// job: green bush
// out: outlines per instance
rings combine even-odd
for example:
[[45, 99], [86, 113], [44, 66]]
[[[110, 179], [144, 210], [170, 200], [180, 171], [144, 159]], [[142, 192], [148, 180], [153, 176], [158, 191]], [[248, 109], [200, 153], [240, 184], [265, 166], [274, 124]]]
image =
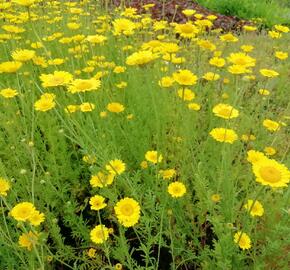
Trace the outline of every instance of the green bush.
[[236, 16], [245, 19], [261, 18], [264, 24], [269, 27], [275, 24], [290, 24], [290, 2], [285, 0], [280, 1], [262, 0], [257, 1], [253, 0], [242, 0], [244, 1], [236, 0], [222, 0], [218, 1], [210, 0], [197, 0], [198, 3], [210, 9], [222, 14]]

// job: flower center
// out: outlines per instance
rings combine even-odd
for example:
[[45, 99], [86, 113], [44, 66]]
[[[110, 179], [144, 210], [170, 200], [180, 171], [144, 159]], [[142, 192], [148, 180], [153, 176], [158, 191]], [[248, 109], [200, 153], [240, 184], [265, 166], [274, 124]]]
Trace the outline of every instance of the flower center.
[[105, 236], [103, 230], [100, 230], [95, 232], [95, 236], [100, 239], [105, 239]]
[[78, 83], [76, 87], [77, 89], [82, 90], [86, 90], [91, 88], [92, 86], [92, 84], [90, 82], [86, 81], [81, 81], [83, 82]]
[[224, 109], [221, 109], [219, 113], [224, 116], [229, 117], [231, 116], [232, 112], [233, 111], [226, 108], [222, 108]]
[[19, 215], [24, 218], [25, 217], [30, 216], [30, 209], [29, 209], [23, 208], [25, 209], [22, 209]]
[[275, 183], [281, 180], [281, 175], [280, 171], [273, 167], [269, 166], [266, 166], [261, 168], [260, 169], [259, 171], [261, 176], [266, 182]]
[[194, 33], [193, 32], [193, 28], [189, 25], [183, 25], [182, 29], [181, 29], [183, 33], [188, 34]]
[[62, 84], [64, 82], [64, 78], [60, 77], [53, 77], [52, 80], [53, 83], [56, 84]]
[[121, 211], [123, 215], [127, 216], [131, 216], [134, 212], [134, 210], [132, 206], [128, 204], [125, 204], [127, 205], [123, 205], [121, 208]]
[[179, 187], [174, 187], [173, 191], [175, 195], [176, 194], [180, 194], [181, 192], [181, 188]]

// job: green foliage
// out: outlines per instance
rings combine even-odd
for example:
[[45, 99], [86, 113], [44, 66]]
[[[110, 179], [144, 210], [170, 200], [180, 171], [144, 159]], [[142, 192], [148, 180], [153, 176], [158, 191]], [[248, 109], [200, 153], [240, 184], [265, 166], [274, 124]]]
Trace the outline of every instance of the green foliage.
[[290, 10], [289, 1], [270, 0], [258, 0], [260, 1], [252, 0], [242, 0], [244, 1], [236, 0], [197, 0], [198, 3], [209, 9], [225, 15], [236, 16], [245, 19], [250, 20], [257, 19], [261, 19], [261, 23], [269, 27], [271, 27], [276, 24], [290, 24]]

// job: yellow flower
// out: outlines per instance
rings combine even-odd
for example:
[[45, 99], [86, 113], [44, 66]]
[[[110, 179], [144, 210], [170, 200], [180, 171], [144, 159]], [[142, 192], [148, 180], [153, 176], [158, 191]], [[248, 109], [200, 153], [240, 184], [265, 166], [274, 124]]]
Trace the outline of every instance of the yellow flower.
[[176, 24], [175, 28], [175, 32], [179, 34], [180, 34], [181, 37], [190, 39], [195, 37], [199, 32], [199, 30], [196, 26], [189, 22], [188, 22], [184, 24]]
[[117, 88], [122, 89], [126, 87], [127, 87], [127, 82], [122, 81], [122, 82], [115, 84]]
[[117, 19], [113, 21], [114, 33], [114, 35], [119, 35], [123, 34], [127, 36], [134, 34], [134, 31], [136, 27], [135, 23], [132, 21], [127, 19], [121, 18], [122, 19]]
[[50, 87], [61, 86], [69, 84], [72, 81], [73, 77], [70, 73], [63, 71], [54, 71], [54, 73], [52, 74], [41, 74], [40, 79], [42, 82], [42, 86], [46, 88], [46, 87]]
[[274, 31], [269, 31], [268, 34], [272, 39], [278, 39], [282, 37], [282, 34], [278, 32]]
[[173, 79], [179, 84], [185, 86], [195, 85], [197, 81], [197, 76], [194, 74], [189, 70], [178, 70], [178, 71], [173, 73]]
[[14, 3], [15, 1], [15, 3], [20, 5], [23, 6], [29, 7], [30, 6], [36, 2], [36, 0], [13, 0]]
[[82, 159], [83, 161], [89, 164], [93, 164], [96, 163], [96, 157], [92, 155], [84, 155]]
[[243, 76], [242, 80], [245, 81], [249, 81], [254, 80], [257, 78], [253, 75], [246, 75], [248, 76]]
[[122, 73], [126, 71], [126, 67], [120, 66], [116, 66], [113, 71], [113, 72], [117, 74]]
[[7, 196], [7, 192], [10, 190], [11, 186], [9, 181], [1, 177], [0, 178], [0, 196]]
[[32, 214], [28, 219], [30, 223], [34, 226], [39, 226], [45, 219], [45, 218], [44, 214], [36, 210], [35, 210]]
[[161, 154], [160, 154], [156, 151], [147, 151], [145, 155], [145, 159], [150, 162], [156, 164], [161, 162], [163, 158]]
[[31, 60], [35, 55], [35, 51], [31, 50], [24, 49], [22, 50], [17, 50], [12, 52], [12, 57], [15, 61], [24, 62]]
[[85, 92], [95, 90], [101, 87], [101, 81], [94, 78], [90, 78], [92, 79], [76, 79], [72, 81], [68, 87], [68, 92], [73, 93]]
[[131, 227], [138, 223], [138, 222], [140, 218], [140, 207], [138, 203], [138, 202], [131, 198], [125, 197], [127, 198], [122, 199], [118, 202], [114, 208], [118, 220], [123, 226], [127, 227]]
[[94, 210], [99, 210], [104, 208], [108, 205], [105, 202], [105, 198], [99, 195], [94, 195], [96, 196], [91, 197], [89, 202], [91, 206], [91, 209]]
[[226, 119], [230, 119], [235, 118], [239, 116], [239, 111], [237, 110], [233, 107], [231, 105], [225, 104], [220, 103], [213, 108], [213, 112], [215, 115], [216, 116]]
[[210, 20], [204, 19], [201, 20], [199, 19], [195, 21], [195, 25], [199, 27], [201, 29], [209, 28], [212, 27], [213, 24]]
[[275, 53], [275, 57], [281, 60], [284, 60], [288, 58], [288, 53], [287, 52], [277, 51]]
[[238, 40], [239, 39], [232, 34], [230, 33], [226, 34], [220, 36], [220, 40], [224, 41], [225, 42], [237, 42]]
[[251, 248], [251, 240], [249, 236], [247, 234], [240, 231], [238, 232], [234, 235], [234, 242], [239, 245], [240, 248], [244, 250], [246, 250]]
[[265, 146], [264, 151], [267, 156], [271, 156], [276, 154], [276, 149], [272, 147], [266, 147]]
[[52, 59], [48, 60], [48, 64], [51, 65], [60, 65], [64, 63], [66, 61], [62, 58], [54, 58], [56, 59]]
[[123, 270], [123, 267], [121, 263], [117, 263], [114, 267], [115, 270]]
[[220, 77], [220, 75], [216, 73], [210, 72], [208, 72], [203, 75], [203, 79], [210, 81], [215, 81], [219, 79]]
[[263, 126], [269, 130], [270, 131], [274, 132], [280, 130], [280, 124], [277, 122], [269, 119], [265, 119], [263, 122]]
[[225, 59], [223, 58], [218, 57], [214, 57], [210, 59], [209, 64], [213, 66], [219, 67], [223, 67], [225, 64]]
[[254, 173], [256, 177], [256, 181], [262, 184], [263, 185], [268, 185], [274, 188], [281, 187], [286, 187], [290, 180], [290, 172], [286, 166], [272, 159], [264, 158], [254, 163], [252, 168]]
[[163, 55], [162, 58], [163, 60], [174, 63], [175, 64], [180, 64], [185, 62], [185, 58], [183, 57], [176, 57], [176, 54], [171, 54], [167, 53]]
[[31, 42], [31, 47], [35, 49], [43, 48], [43, 44], [40, 42], [33, 42], [32, 44]]
[[263, 216], [264, 212], [264, 209], [262, 205], [259, 201], [256, 200], [255, 203], [252, 199], [248, 200], [246, 204], [245, 203], [244, 208], [248, 210], [250, 213], [250, 215], [254, 217], [255, 216]]
[[193, 16], [197, 19], [198, 19], [198, 20], [203, 18], [203, 14], [200, 14], [198, 13]]
[[95, 109], [95, 105], [93, 103], [85, 102], [81, 104], [80, 105], [79, 107], [82, 112], [90, 112], [94, 110]]
[[4, 2], [0, 3], [0, 9], [5, 10], [5, 9], [9, 9], [11, 7], [11, 3], [7, 2], [2, 3]]
[[207, 40], [200, 39], [197, 41], [197, 45], [202, 48], [208, 50], [212, 51], [216, 50], [216, 46], [211, 42]]
[[0, 63], [0, 73], [14, 73], [20, 69], [22, 65], [22, 63], [17, 61], [7, 61], [9, 62], [4, 62]]
[[253, 141], [257, 139], [256, 138], [253, 134], [244, 134], [241, 136], [241, 140], [245, 141], [245, 142], [249, 141]]
[[159, 173], [164, 180], [170, 179], [176, 175], [176, 170], [174, 169], [168, 169], [164, 170], [160, 170]]
[[96, 250], [97, 249], [91, 248], [87, 251], [87, 255], [91, 258], [95, 258]]
[[49, 110], [50, 110], [55, 107], [56, 103], [54, 102], [55, 96], [54, 94], [46, 93], [42, 95], [39, 100], [37, 100], [34, 104], [35, 110], [45, 112]]
[[16, 90], [9, 88], [5, 88], [7, 89], [3, 89], [0, 91], [0, 95], [1, 95], [6, 98], [12, 98], [18, 95], [18, 94], [17, 90]]
[[259, 89], [259, 91], [258, 91], [260, 95], [262, 95], [266, 96], [270, 95], [270, 91], [266, 89]]
[[270, 78], [271, 78], [275, 77], [279, 75], [279, 73], [273, 70], [269, 69], [260, 69], [260, 73], [264, 76]]
[[173, 78], [169, 76], [164, 76], [166, 77], [162, 77], [161, 80], [160, 79], [158, 83], [160, 87], [167, 88], [172, 86], [174, 82], [174, 79]]
[[25, 32], [25, 29], [24, 28], [13, 25], [4, 25], [3, 24], [2, 29], [10, 33], [17, 33], [15, 34]]
[[186, 16], [189, 17], [195, 14], [196, 12], [196, 10], [190, 9], [186, 9], [181, 12]]
[[155, 6], [155, 4], [151, 3], [150, 4], [146, 4], [142, 6], [145, 10], [147, 10]]
[[227, 60], [234, 65], [242, 66], [245, 67], [254, 67], [256, 63], [256, 59], [255, 59], [244, 53], [240, 52], [238, 53], [231, 53]]
[[146, 161], [142, 161], [140, 164], [141, 168], [143, 169], [147, 169], [148, 167], [148, 162]]
[[114, 113], [119, 113], [124, 111], [125, 109], [125, 108], [122, 104], [115, 102], [111, 103], [110, 102], [107, 106], [107, 110]]
[[70, 29], [75, 30], [80, 28], [81, 24], [73, 22], [69, 22], [68, 24], [67, 22], [67, 27]]
[[66, 105], [65, 112], [68, 113], [72, 113], [76, 112], [79, 108], [79, 106], [77, 105], [68, 105], [67, 107]]
[[214, 128], [210, 133], [210, 134], [216, 141], [221, 142], [229, 143], [231, 144], [238, 139], [238, 137], [235, 131], [231, 129], [221, 128]]
[[32, 60], [34, 65], [41, 66], [42, 68], [46, 68], [48, 65], [46, 59], [43, 57], [35, 56]]
[[21, 202], [23, 203], [19, 203], [15, 206], [14, 206], [10, 212], [11, 215], [15, 220], [20, 221], [25, 221], [29, 219], [34, 213], [36, 210], [33, 204], [29, 202]]
[[188, 107], [190, 110], [199, 111], [201, 107], [201, 105], [197, 103], [190, 103], [189, 102]]
[[217, 16], [210, 14], [212, 15], [208, 15], [206, 18], [212, 21], [216, 20], [217, 18]]
[[228, 67], [228, 71], [233, 74], [237, 75], [247, 73], [249, 73], [249, 68], [248, 70], [245, 66], [241, 65], [232, 65]]
[[252, 45], [242, 45], [241, 48], [244, 52], [248, 52], [247, 53], [252, 51], [254, 48]]
[[153, 52], [148, 50], [146, 51], [139, 51], [134, 53], [127, 57], [126, 62], [126, 64], [131, 66], [138, 65], [143, 65], [148, 63], [158, 58], [158, 55], [154, 53], [151, 53]]
[[102, 35], [98, 35], [98, 34], [96, 35], [91, 35], [87, 36], [86, 41], [87, 41], [93, 44], [103, 44], [107, 39], [108, 38]]
[[102, 225], [98, 225], [93, 228], [90, 233], [90, 237], [91, 241], [92, 241], [97, 244], [101, 244], [105, 242], [109, 237], [109, 235], [108, 228], [106, 226]]
[[211, 200], [216, 203], [220, 202], [221, 198], [220, 194], [214, 194], [211, 196]]
[[107, 174], [100, 172], [98, 172], [97, 175], [92, 175], [90, 181], [91, 186], [94, 187], [101, 187], [99, 188], [105, 187], [112, 184], [114, 179], [115, 174]]
[[163, 43], [158, 40], [150, 40], [150, 41], [143, 43], [141, 47], [142, 50], [149, 50], [153, 52], [158, 52], [162, 51], [163, 48], [162, 47]]
[[184, 196], [184, 195], [186, 192], [186, 188], [184, 184], [178, 181], [176, 181], [174, 182], [169, 184], [168, 188], [168, 192], [172, 197], [177, 198]]
[[158, 31], [161, 30], [166, 29], [166, 28], [168, 24], [168, 22], [164, 20], [160, 20], [162, 21], [155, 21], [153, 25], [153, 29], [154, 31]]
[[288, 33], [289, 31], [289, 27], [281, 25], [275, 25], [274, 28], [278, 31], [285, 33]]
[[120, 175], [121, 174], [125, 171], [126, 167], [126, 165], [122, 160], [116, 159], [115, 160], [111, 160], [106, 166], [106, 170], [108, 170], [112, 175], [116, 175], [116, 174]]
[[249, 31], [250, 32], [258, 30], [257, 29], [257, 27], [248, 25], [244, 25], [243, 28], [245, 31]]
[[100, 115], [101, 118], [106, 118], [108, 114], [107, 113], [106, 111], [101, 111], [99, 115]]
[[266, 156], [261, 152], [253, 150], [249, 150], [247, 153], [247, 161], [248, 161], [253, 164], [257, 162], [266, 158]]
[[190, 101], [194, 99], [195, 97], [195, 93], [191, 90], [187, 88], [182, 88], [184, 89], [179, 89], [178, 92], [177, 91], [179, 97], [185, 101]]
[[128, 7], [130, 8], [125, 8], [125, 9], [122, 13], [121, 11], [121, 16], [132, 18], [135, 18], [137, 10], [138, 9], [134, 8]]
[[23, 233], [19, 238], [18, 242], [20, 246], [21, 247], [26, 248], [30, 251], [32, 250], [33, 246], [35, 246], [37, 243], [38, 237], [39, 236], [31, 231], [27, 232], [29, 233]]

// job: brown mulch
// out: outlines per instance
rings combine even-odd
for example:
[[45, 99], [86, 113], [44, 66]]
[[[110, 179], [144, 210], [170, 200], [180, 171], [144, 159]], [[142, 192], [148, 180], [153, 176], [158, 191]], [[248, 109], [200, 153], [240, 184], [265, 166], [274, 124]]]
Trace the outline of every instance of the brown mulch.
[[[248, 21], [242, 20], [234, 16], [227, 16], [213, 12], [201, 6], [197, 3], [189, 0], [166, 0], [163, 8], [162, 0], [131, 0], [126, 2], [131, 4], [126, 4], [127, 7], [133, 7], [138, 9], [138, 13], [144, 13], [146, 12], [142, 5], [154, 3], [156, 5], [150, 9], [153, 18], [159, 20], [165, 19], [170, 22], [185, 23], [187, 20], [186, 16], [182, 12], [182, 10], [187, 9], [194, 9], [197, 13], [202, 14], [205, 16], [212, 15], [218, 16], [214, 22], [213, 29], [221, 28], [225, 31], [235, 31], [241, 29], [242, 26], [252, 24]], [[113, 5], [119, 6], [122, 0], [113, 0]], [[193, 15], [190, 19], [194, 21], [195, 17]], [[177, 11], [175, 6], [178, 5]]]

